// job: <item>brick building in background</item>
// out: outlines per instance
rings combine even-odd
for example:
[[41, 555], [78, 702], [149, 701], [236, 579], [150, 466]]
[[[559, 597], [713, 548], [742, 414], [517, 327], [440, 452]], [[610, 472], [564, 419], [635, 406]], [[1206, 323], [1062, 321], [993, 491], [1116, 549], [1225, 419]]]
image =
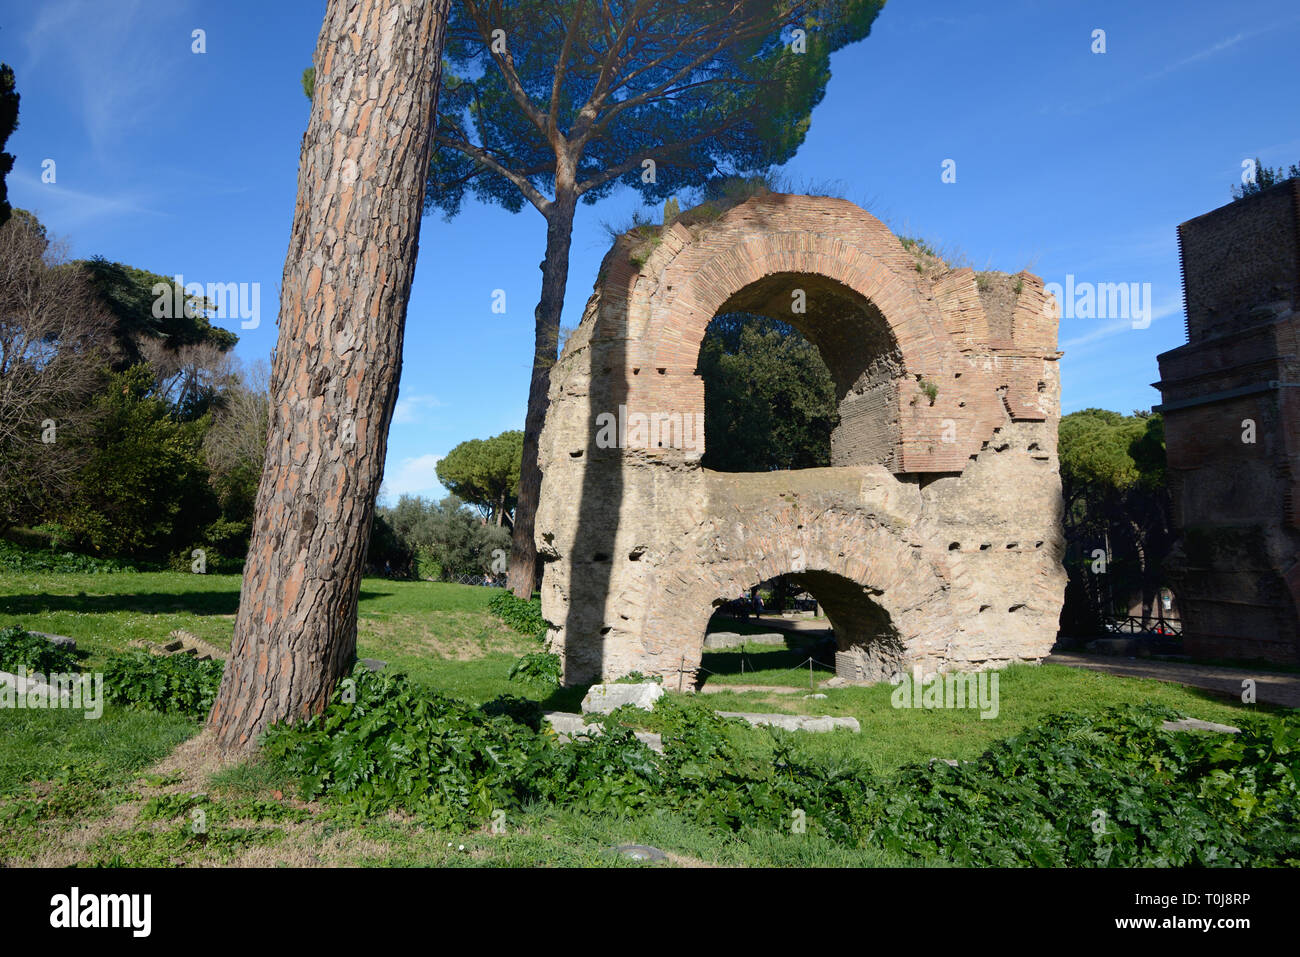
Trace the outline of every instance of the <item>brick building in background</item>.
[[1300, 379], [1300, 179], [1291, 179], [1179, 225], [1188, 343], [1158, 356], [1166, 438], [1174, 520], [1183, 534], [1168, 562], [1168, 572], [1182, 611], [1186, 651], [1193, 655], [1300, 663]]

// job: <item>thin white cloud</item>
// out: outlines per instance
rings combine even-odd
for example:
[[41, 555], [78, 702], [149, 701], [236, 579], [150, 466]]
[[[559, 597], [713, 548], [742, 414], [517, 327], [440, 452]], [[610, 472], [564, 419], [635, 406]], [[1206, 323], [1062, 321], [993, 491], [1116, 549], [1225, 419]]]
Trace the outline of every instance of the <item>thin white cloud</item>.
[[1237, 45], [1243, 40], [1259, 34], [1263, 30], [1257, 30], [1249, 33], [1239, 33], [1219, 41], [1211, 46], [1179, 60], [1146, 77], [1147, 80], [1159, 78], [1191, 65], [1212, 57], [1221, 52]]
[[[1061, 350], [1068, 352], [1124, 332], [1145, 332], [1146, 329], [1134, 327], [1132, 318], [1109, 321], [1083, 334], [1060, 343]], [[1176, 313], [1181, 314], [1182, 310], [1181, 296], [1168, 298], [1157, 307], [1153, 308], [1151, 315], [1151, 324]], [[1062, 323], [1074, 323], [1087, 322], [1090, 320], [1077, 320], [1065, 319]]]
[[1238, 46], [1244, 41], [1261, 35], [1274, 33], [1281, 28], [1295, 23], [1300, 18], [1292, 17], [1250, 31], [1240, 32], [1219, 40], [1207, 47], [1175, 61], [1155, 71], [1142, 76], [1113, 90], [1109, 94], [1067, 104], [1052, 104], [1040, 108], [1040, 113], [1058, 112], [1069, 115], [1081, 113], [1115, 101], [1137, 92], [1142, 86], [1194, 65], [1215, 57]]
[[425, 497], [441, 498], [447, 493], [436, 476], [436, 466], [442, 456], [431, 454], [425, 454], [418, 457], [403, 459], [391, 473], [384, 478], [382, 498], [393, 503], [403, 495], [416, 495]]
[[[121, 0], [106, 12], [103, 0], [67, 0], [46, 3], [25, 37], [29, 60], [25, 68], [49, 60], [66, 76], [74, 94], [80, 101], [82, 120], [91, 148], [98, 153], [113, 143], [128, 138], [141, 124], [158, 122], [157, 92], [175, 87], [175, 70], [184, 55], [190, 55], [190, 33], [179, 26], [161, 25], [164, 36], [159, 36], [159, 9], [140, 0]], [[187, 11], [188, 3], [168, 5], [167, 12], [174, 17]]]
[[32, 211], [47, 225], [55, 226], [59, 230], [74, 230], [86, 224], [105, 217], [128, 214], [137, 215], [164, 216], [168, 215], [141, 205], [144, 196], [133, 191], [113, 193], [95, 193], [67, 188], [56, 183], [42, 183], [40, 178], [16, 169], [9, 177], [12, 204]]
[[429, 410], [442, 407], [442, 403], [437, 396], [430, 394], [414, 394], [409, 396], [399, 397], [395, 407], [393, 421], [393, 425], [417, 424], [423, 420], [423, 413]]

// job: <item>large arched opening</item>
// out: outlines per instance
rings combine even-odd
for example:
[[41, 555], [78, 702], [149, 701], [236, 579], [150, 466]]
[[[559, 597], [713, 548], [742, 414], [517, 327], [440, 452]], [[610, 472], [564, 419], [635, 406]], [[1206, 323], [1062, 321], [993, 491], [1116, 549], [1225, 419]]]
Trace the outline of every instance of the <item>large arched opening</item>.
[[[753, 674], [763, 684], [789, 675], [789, 684], [809, 683], [862, 670], [884, 677], [900, 673], [905, 653], [903, 641], [889, 611], [876, 600], [880, 592], [835, 572], [816, 569], [793, 572], [751, 585], [738, 598], [716, 597], [704, 637], [697, 686], [703, 686], [713, 677]], [[780, 581], [788, 582], [792, 594], [809, 596], [815, 607], [806, 614], [748, 603], [755, 591], [764, 595]]]
[[[895, 470], [899, 445], [898, 384], [906, 375], [901, 350], [883, 314], [867, 297], [832, 278], [812, 273], [774, 273], [745, 286], [723, 301], [701, 336], [695, 372], [703, 381], [705, 433], [702, 466], [720, 471], [763, 471], [776, 468], [879, 465]], [[768, 443], [742, 431], [768, 419], [775, 434]], [[744, 393], [744, 372], [751, 372], [750, 393]], [[814, 433], [801, 443], [797, 437], [800, 429]], [[744, 416], [747, 402], [758, 414]], [[823, 431], [828, 438], [824, 454], [821, 449]]]

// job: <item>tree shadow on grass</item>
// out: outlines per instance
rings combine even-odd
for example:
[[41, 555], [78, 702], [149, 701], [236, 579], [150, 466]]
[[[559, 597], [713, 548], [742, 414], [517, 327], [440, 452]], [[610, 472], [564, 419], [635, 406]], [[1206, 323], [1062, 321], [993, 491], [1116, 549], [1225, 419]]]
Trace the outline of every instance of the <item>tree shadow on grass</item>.
[[547, 711], [579, 712], [582, 700], [589, 689], [589, 685], [584, 684], [557, 688], [540, 702], [542, 708]]
[[[814, 658], [813, 672], [820, 675], [833, 674], [834, 670], [826, 660], [827, 656], [823, 646], [808, 644], [780, 650], [763, 650], [747, 649], [744, 653], [739, 649], [703, 653], [701, 665], [706, 684], [708, 677], [746, 674], [757, 671], [791, 670], [790, 680], [798, 680], [799, 674], [793, 669], [800, 669], [805, 676], [808, 671], [808, 658]], [[833, 648], [830, 652], [833, 660]]]
[[[38, 594], [8, 595], [0, 596], [0, 615], [13, 616], [46, 614], [54, 612], [71, 612], [87, 614], [108, 614], [122, 612], [146, 614], [168, 614], [185, 613], [203, 616], [214, 615], [235, 615], [239, 602], [239, 591], [236, 587], [229, 591], [178, 592], [174, 593], [156, 592], [128, 594], [83, 596]], [[361, 601], [387, 597], [391, 593], [362, 591], [359, 596]]]

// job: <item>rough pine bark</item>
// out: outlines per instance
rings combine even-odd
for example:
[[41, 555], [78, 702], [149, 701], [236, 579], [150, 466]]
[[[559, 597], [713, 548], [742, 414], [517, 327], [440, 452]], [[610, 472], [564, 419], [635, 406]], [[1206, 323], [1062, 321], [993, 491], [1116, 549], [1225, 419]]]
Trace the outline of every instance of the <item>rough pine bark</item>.
[[405, 318], [415, 264], [449, 0], [330, 0], [314, 56], [316, 75], [310, 122], [303, 140], [295, 214], [282, 285], [278, 340], [273, 364], [267, 454], [258, 494], [231, 655], [210, 719], [218, 745], [231, 751], [250, 748], [268, 724], [318, 714], [355, 659], [357, 605], [362, 571], [399, 380]]

